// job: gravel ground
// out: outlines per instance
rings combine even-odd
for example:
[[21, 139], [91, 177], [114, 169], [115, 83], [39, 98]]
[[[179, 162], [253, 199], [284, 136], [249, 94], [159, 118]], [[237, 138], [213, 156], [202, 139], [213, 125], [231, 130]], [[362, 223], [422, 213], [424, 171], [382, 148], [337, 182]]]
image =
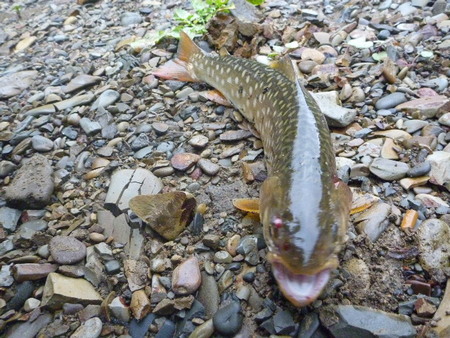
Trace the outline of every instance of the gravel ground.
[[450, 1], [267, 1], [255, 10], [237, 2], [232, 14], [217, 16], [197, 43], [207, 50], [225, 49], [231, 54], [267, 63], [271, 58], [287, 54], [297, 63], [302, 80], [321, 105], [332, 132], [339, 177], [349, 184], [353, 193], [353, 210], [339, 266], [320, 298], [307, 308], [295, 308], [280, 294], [265, 258], [267, 251], [258, 219], [233, 207], [233, 198], [256, 198], [266, 175], [263, 150], [258, 135], [234, 108], [210, 101], [207, 84], [158, 80], [151, 71], [176, 56], [177, 40], [166, 39], [155, 45], [152, 38], [157, 32], [174, 26], [173, 13], [181, 2], [152, 0], [122, 1], [29, 0], [0, 2], [0, 334], [9, 337], [208, 337], [212, 336], [375, 337], [447, 336], [450, 331], [450, 256], [450, 98], [447, 80], [450, 74]]

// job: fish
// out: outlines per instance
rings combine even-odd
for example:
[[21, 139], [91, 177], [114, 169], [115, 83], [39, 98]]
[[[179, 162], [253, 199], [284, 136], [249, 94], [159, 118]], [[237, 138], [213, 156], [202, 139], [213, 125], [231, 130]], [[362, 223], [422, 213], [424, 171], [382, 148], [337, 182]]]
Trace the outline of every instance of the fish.
[[284, 296], [297, 307], [305, 306], [317, 299], [329, 280], [333, 270], [338, 267], [338, 254], [343, 244], [349, 217], [352, 196], [349, 187], [337, 177], [335, 159], [331, 137], [325, 118], [318, 105], [299, 79], [296, 68], [289, 56], [284, 56], [269, 67], [253, 60], [239, 58], [231, 56], [219, 56], [203, 51], [185, 34], [181, 32], [177, 58], [156, 69], [152, 74], [163, 79], [176, 79], [182, 81], [202, 81], [215, 88], [241, 112], [261, 136], [268, 176], [261, 186], [258, 209], [268, 250], [267, 257], [279, 288]]

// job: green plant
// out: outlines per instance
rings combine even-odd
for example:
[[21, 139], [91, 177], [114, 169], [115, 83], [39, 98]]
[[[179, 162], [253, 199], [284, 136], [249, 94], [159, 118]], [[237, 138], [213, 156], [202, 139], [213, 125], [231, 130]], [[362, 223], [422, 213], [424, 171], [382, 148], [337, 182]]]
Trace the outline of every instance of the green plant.
[[180, 31], [184, 31], [191, 37], [197, 36], [207, 33], [206, 27], [207, 23], [219, 12], [227, 12], [234, 7], [232, 5], [228, 5], [229, 0], [190, 0], [194, 11], [193, 13], [180, 9], [175, 10], [174, 14], [174, 18], [179, 24], [165, 35], [178, 38]]
[[15, 11], [18, 17], [21, 18], [21, 14], [22, 6], [20, 5], [15, 5], [10, 8], [14, 11]]

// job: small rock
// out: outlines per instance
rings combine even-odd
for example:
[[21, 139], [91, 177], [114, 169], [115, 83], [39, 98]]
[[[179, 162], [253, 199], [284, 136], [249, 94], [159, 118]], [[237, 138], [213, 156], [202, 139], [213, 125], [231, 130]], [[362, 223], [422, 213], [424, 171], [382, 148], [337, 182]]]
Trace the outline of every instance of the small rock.
[[295, 332], [296, 326], [291, 313], [287, 310], [283, 310], [285, 311], [280, 311], [275, 314], [273, 318], [275, 332], [279, 335], [291, 335]]
[[427, 318], [431, 318], [433, 316], [437, 309], [435, 305], [426, 299], [424, 298], [420, 298], [415, 302], [414, 307], [414, 309], [417, 314], [421, 317]]
[[431, 164], [431, 170], [429, 174], [431, 183], [445, 186], [450, 191], [450, 153], [442, 151], [435, 151], [434, 153], [429, 155], [426, 160]]
[[233, 302], [219, 309], [214, 315], [213, 320], [213, 324], [216, 331], [223, 335], [228, 336], [232, 336], [236, 334], [240, 329], [242, 325], [243, 321], [243, 316], [241, 312], [242, 311], [241, 306], [238, 302]]
[[52, 238], [49, 244], [50, 253], [55, 261], [60, 264], [72, 264], [82, 261], [86, 256], [86, 246], [81, 242], [74, 237], [66, 236], [57, 236]]
[[430, 172], [431, 168], [431, 164], [429, 161], [425, 161], [423, 162], [418, 164], [414, 166], [409, 170], [408, 169], [407, 175], [410, 177], [418, 177], [426, 175]]
[[30, 312], [39, 307], [40, 303], [41, 303], [38, 299], [34, 298], [28, 298], [24, 304], [24, 309], [26, 312]]
[[336, 91], [329, 91], [327, 92], [315, 93], [311, 93], [316, 102], [326, 118], [329, 126], [336, 127], [346, 127], [355, 120], [356, 114], [356, 110], [347, 109], [339, 105], [339, 93]]
[[2, 207], [1, 209], [0, 207], [0, 227], [1, 225], [3, 229], [10, 231], [8, 232], [14, 232], [16, 229], [16, 227], [22, 213], [20, 210], [10, 208], [6, 207]]
[[176, 169], [181, 171], [185, 171], [189, 169], [193, 166], [200, 160], [200, 156], [196, 154], [190, 153], [176, 153], [171, 159], [171, 165]]
[[130, 316], [130, 311], [129, 307], [125, 304], [125, 300], [121, 297], [115, 297], [108, 306], [114, 317], [124, 322], [129, 322], [131, 317]]
[[102, 331], [103, 325], [103, 324], [100, 318], [96, 317], [89, 319], [80, 325], [77, 329], [70, 337], [71, 338], [95, 338], [99, 337]]
[[232, 130], [224, 132], [220, 135], [220, 139], [221, 141], [230, 142], [236, 141], [248, 138], [248, 137], [252, 136], [252, 133], [250, 131], [242, 130]]
[[198, 161], [198, 165], [207, 175], [212, 176], [216, 175], [219, 171], [220, 170], [220, 166], [214, 163], [209, 160], [203, 158]]
[[381, 311], [362, 306], [342, 305], [322, 307], [320, 313], [320, 319], [322, 323], [331, 333], [334, 337], [350, 337], [348, 336], [361, 337], [366, 336], [379, 337], [384, 336], [386, 332], [392, 337], [411, 338], [416, 336], [416, 331], [411, 322], [409, 317]]
[[35, 154], [30, 160], [26, 161], [18, 171], [11, 184], [5, 188], [5, 198], [11, 205], [15, 205], [21, 208], [40, 209], [46, 206], [50, 201], [54, 189], [53, 174], [53, 170], [48, 160], [43, 156], [39, 154]]
[[102, 130], [102, 126], [98, 122], [92, 121], [89, 119], [85, 117], [82, 117], [80, 121], [80, 125], [84, 132], [89, 136], [95, 135], [96, 134]]
[[3, 178], [9, 175], [15, 171], [17, 167], [18, 166], [13, 163], [5, 160], [6, 161], [0, 161], [0, 178]]
[[445, 278], [442, 273], [443, 269], [448, 271], [448, 252], [450, 252], [450, 229], [449, 225], [442, 221], [437, 219], [428, 219], [423, 222], [418, 229], [416, 236], [418, 243], [420, 263], [425, 270], [432, 274], [436, 279], [441, 281]]
[[181, 295], [187, 295], [191, 294], [196, 291], [199, 287], [201, 283], [201, 276], [200, 272], [199, 263], [196, 257], [191, 257], [176, 267], [173, 272], [172, 281], [172, 289], [176, 294]]
[[436, 326], [430, 327], [431, 335], [429, 336], [442, 337], [446, 337], [450, 329], [450, 317], [448, 314], [448, 310], [450, 306], [450, 278], [446, 284], [445, 293], [443, 298], [433, 318], [436, 323]]
[[354, 221], [357, 225], [357, 229], [361, 232], [365, 233], [372, 242], [375, 242], [388, 225], [389, 223], [388, 216], [391, 210], [391, 206], [386, 203], [379, 202], [375, 204], [371, 207], [360, 214], [356, 216]]
[[48, 274], [57, 270], [58, 266], [54, 264], [50, 264], [46, 263], [42, 264], [32, 263], [25, 263], [19, 264], [14, 265], [14, 277], [16, 281], [20, 282], [28, 280], [36, 280], [41, 279], [47, 277]]
[[393, 108], [397, 106], [402, 103], [407, 101], [405, 94], [399, 92], [395, 92], [395, 93], [390, 94], [381, 98], [376, 102], [375, 107], [377, 110], [384, 109], [388, 109]]
[[133, 292], [131, 301], [130, 305], [131, 311], [133, 315], [137, 320], [141, 320], [142, 318], [146, 317], [149, 312], [150, 314], [151, 308], [151, 303], [144, 290], [138, 290], [134, 292]]
[[43, 290], [42, 303], [43, 306], [47, 306], [53, 309], [57, 309], [61, 308], [63, 304], [68, 302], [84, 304], [99, 304], [102, 302], [102, 298], [90, 283], [83, 279], [66, 277], [60, 274], [52, 272], [48, 276]]
[[118, 92], [114, 90], [109, 89], [105, 91], [104, 91], [91, 106], [91, 110], [96, 110], [100, 108], [106, 108], [112, 104], [117, 101], [120, 96]]
[[126, 12], [122, 14], [120, 18], [121, 24], [123, 26], [127, 26], [132, 25], [139, 24], [143, 21], [142, 16], [138, 13], [130, 12]]
[[[65, 86], [62, 89], [64, 93], [71, 93], [78, 90], [94, 85], [100, 82], [102, 79], [101, 77], [93, 76], [85, 74], [81, 74], [74, 78]], [[62, 110], [66, 108], [66, 107], [62, 109], [58, 108]]]
[[411, 114], [417, 112], [421, 117], [426, 118], [431, 118], [442, 113], [448, 112], [450, 109], [450, 101], [447, 97], [442, 95], [443, 96], [428, 96], [406, 102], [400, 104], [395, 107], [398, 110], [404, 111]]
[[189, 140], [189, 144], [194, 147], [197, 148], [203, 148], [208, 144], [209, 140], [206, 136], [202, 135], [195, 135]]
[[41, 152], [47, 152], [52, 150], [53, 148], [53, 141], [47, 138], [40, 135], [36, 135], [31, 138], [31, 143], [34, 150]]
[[384, 180], [391, 181], [400, 179], [406, 176], [406, 174], [409, 170], [409, 166], [405, 163], [387, 159], [381, 158], [376, 158], [369, 167], [371, 173]]

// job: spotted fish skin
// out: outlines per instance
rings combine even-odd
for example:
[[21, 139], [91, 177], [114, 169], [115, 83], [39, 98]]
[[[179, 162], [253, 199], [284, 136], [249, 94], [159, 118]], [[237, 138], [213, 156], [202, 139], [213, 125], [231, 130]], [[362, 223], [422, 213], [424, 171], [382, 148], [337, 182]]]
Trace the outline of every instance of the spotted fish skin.
[[180, 61], [194, 80], [204, 81], [220, 91], [243, 115], [248, 121], [253, 122], [262, 139], [269, 178], [263, 183], [260, 195], [260, 214], [264, 229], [264, 234], [269, 250], [268, 258], [272, 262], [276, 279], [285, 296], [294, 304], [300, 306], [308, 304], [316, 298], [328, 280], [329, 270], [338, 266], [337, 256], [348, 219], [351, 196], [347, 186], [337, 179], [333, 147], [326, 121], [317, 104], [296, 78], [292, 63], [287, 57], [279, 63], [280, 67], [271, 68], [254, 61], [228, 56], [220, 57], [203, 52], [186, 36], [181, 36], [179, 54]]

